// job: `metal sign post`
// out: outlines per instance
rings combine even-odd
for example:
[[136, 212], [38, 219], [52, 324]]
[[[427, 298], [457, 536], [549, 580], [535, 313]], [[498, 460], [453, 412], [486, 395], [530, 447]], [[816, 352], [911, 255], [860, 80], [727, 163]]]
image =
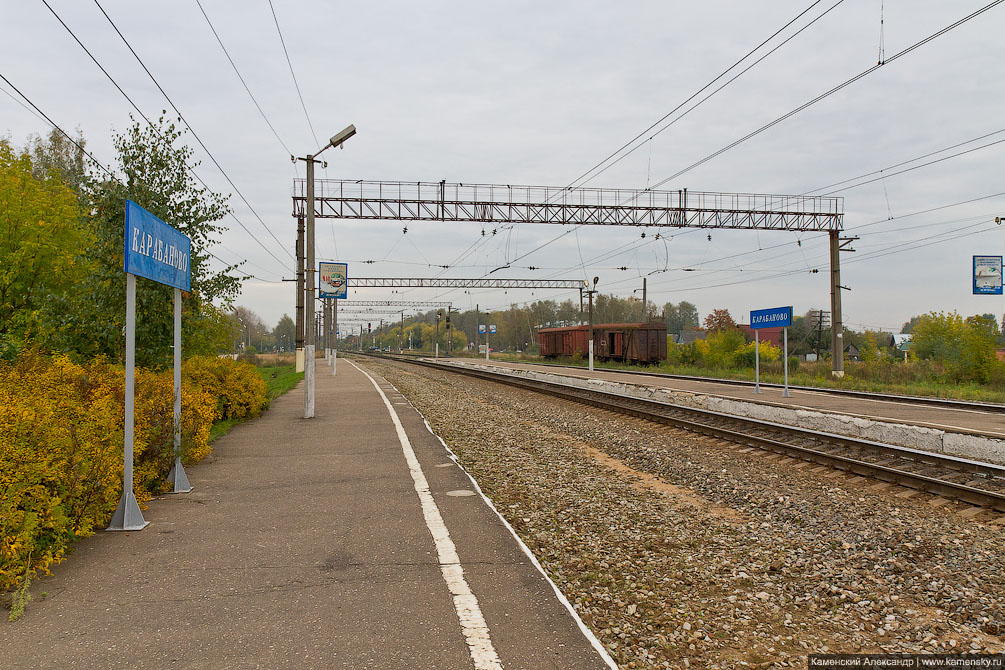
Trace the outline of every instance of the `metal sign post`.
[[759, 382], [759, 329], [783, 327], [783, 352], [784, 386], [783, 397], [790, 397], [788, 386], [788, 378], [787, 327], [791, 325], [792, 319], [792, 306], [780, 307], [750, 311], [750, 328], [754, 330], [755, 336], [755, 393], [761, 393]]
[[479, 332], [486, 334], [485, 343], [486, 350], [485, 348], [486, 361], [490, 361], [490, 341], [489, 334], [496, 334], [497, 330], [496, 325], [488, 325], [486, 333], [484, 324], [479, 326]]
[[171, 474], [176, 493], [191, 490], [180, 461], [181, 410], [180, 371], [181, 341], [181, 290], [189, 291], [191, 287], [191, 243], [190, 239], [132, 201], [126, 200], [125, 207], [124, 268], [126, 275], [126, 318], [125, 403], [123, 457], [123, 492], [107, 530], [142, 530], [149, 522], [144, 520], [133, 490], [133, 461], [134, 439], [136, 277], [140, 276], [175, 288], [174, 319], [174, 441], [175, 464]]
[[[326, 340], [331, 341], [332, 335], [337, 329], [337, 309], [338, 299], [347, 299], [347, 263], [329, 262], [319, 262], [319, 296], [323, 299], [329, 299], [332, 304], [332, 318], [328, 321], [329, 331], [326, 335]], [[332, 374], [336, 375], [337, 337], [335, 341], [330, 343], [331, 351], [330, 363], [332, 367]]]

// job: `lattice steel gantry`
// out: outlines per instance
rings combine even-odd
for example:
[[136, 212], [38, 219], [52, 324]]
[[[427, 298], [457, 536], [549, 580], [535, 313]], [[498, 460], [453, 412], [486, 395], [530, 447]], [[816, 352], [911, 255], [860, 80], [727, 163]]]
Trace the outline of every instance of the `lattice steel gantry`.
[[[352, 180], [313, 180], [310, 190], [305, 179], [293, 180], [293, 216], [298, 219], [331, 218], [369, 220], [470, 222], [503, 224], [520, 223], [801, 231], [828, 233], [830, 244], [830, 260], [832, 331], [832, 369], [834, 376], [843, 376], [843, 342], [841, 309], [839, 252], [845, 249], [839, 236], [843, 229], [844, 199], [837, 197], [704, 192], [559, 187], [432, 182], [403, 182]], [[434, 286], [429, 284], [407, 284], [411, 286]], [[308, 212], [308, 198], [314, 203]], [[373, 286], [394, 284], [367, 284]]]
[[[315, 180], [315, 217], [368, 220], [433, 221], [495, 223], [525, 223], [750, 229], [831, 232], [843, 229], [843, 198], [832, 197], [677, 191], [470, 184], [436, 182], [403, 182], [348, 180]], [[306, 180], [295, 179], [293, 189], [293, 217], [306, 216]]]

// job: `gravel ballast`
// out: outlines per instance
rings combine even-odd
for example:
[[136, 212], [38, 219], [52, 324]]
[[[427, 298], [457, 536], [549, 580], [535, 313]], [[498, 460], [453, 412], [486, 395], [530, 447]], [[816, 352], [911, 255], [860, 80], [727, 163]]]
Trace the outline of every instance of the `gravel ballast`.
[[927, 652], [1005, 652], [1005, 527], [1002, 518], [938, 498], [637, 419], [451, 373], [367, 359], [360, 361], [390, 381], [418, 408], [540, 560], [541, 564], [623, 668], [698, 668], [805, 667], [808, 653]]

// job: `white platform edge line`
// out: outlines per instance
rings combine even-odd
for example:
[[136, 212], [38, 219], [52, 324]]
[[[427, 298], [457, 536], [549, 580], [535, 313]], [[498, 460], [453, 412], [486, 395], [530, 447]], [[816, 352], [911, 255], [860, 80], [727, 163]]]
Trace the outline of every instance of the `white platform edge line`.
[[445, 449], [449, 456], [468, 478], [481, 498], [497, 516], [516, 541], [524, 553], [539, 572], [550, 585], [559, 600], [565, 607], [576, 622], [582, 633], [605, 662], [613, 670], [619, 670], [619, 666], [610, 655], [608, 651], [588, 626], [584, 623], [571, 603], [543, 568], [537, 558], [511, 525], [499, 511], [491, 500], [485, 494], [475, 479], [461, 464], [455, 453], [446, 444], [442, 438], [434, 432], [425, 416], [391, 383], [387, 382], [403, 398], [422, 419], [429, 433], [435, 437]]
[[424, 518], [435, 545], [441, 569], [441, 573], [450, 593], [475, 670], [502, 670], [503, 666], [491, 641], [487, 625], [477, 600], [463, 576], [463, 570], [448, 530], [430, 491], [427, 481], [401, 422], [391, 403], [374, 378], [350, 360], [351, 364], [368, 378], [380, 396], [392, 420], [420, 501]]

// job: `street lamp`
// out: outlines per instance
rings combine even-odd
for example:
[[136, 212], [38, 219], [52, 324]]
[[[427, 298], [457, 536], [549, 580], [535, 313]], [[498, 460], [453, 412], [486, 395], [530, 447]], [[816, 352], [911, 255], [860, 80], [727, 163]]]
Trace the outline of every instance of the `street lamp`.
[[593, 277], [593, 288], [586, 291], [589, 299], [589, 342], [588, 346], [589, 350], [589, 369], [592, 373], [594, 369], [594, 339], [593, 316], [593, 295], [597, 293], [596, 286], [599, 281], [599, 277]]
[[[245, 333], [245, 344], [244, 348], [246, 351], [249, 341], [249, 330], [248, 326], [239, 316], [235, 315], [234, 318], [244, 327]], [[238, 340], [240, 342], [240, 335]]]
[[306, 189], [306, 207], [307, 211], [306, 234], [306, 284], [305, 337], [304, 349], [305, 353], [305, 395], [304, 418], [313, 418], [315, 406], [315, 362], [314, 358], [315, 344], [314, 312], [315, 290], [315, 223], [314, 202], [315, 196], [314, 167], [317, 157], [329, 147], [340, 146], [357, 132], [354, 125], [350, 125], [330, 138], [329, 143], [312, 155], [301, 158], [291, 157], [294, 162], [301, 160], [305, 161], [307, 166]]

